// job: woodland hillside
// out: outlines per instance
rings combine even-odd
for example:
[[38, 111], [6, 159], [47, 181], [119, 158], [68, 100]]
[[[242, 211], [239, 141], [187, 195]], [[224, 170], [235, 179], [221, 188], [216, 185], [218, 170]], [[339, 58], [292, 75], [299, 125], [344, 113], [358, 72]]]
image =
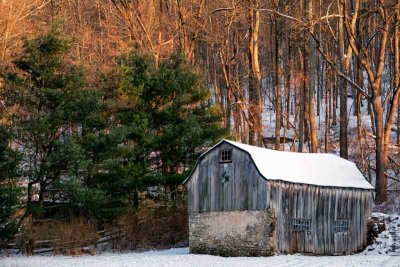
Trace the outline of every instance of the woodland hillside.
[[[23, 247], [27, 253], [32, 253], [39, 237], [51, 227], [55, 229], [86, 229], [86, 241], [90, 243], [103, 235], [114, 239], [123, 228], [124, 243], [119, 241], [118, 249], [158, 246], [157, 241], [144, 238], [145, 232], [164, 233], [161, 244], [185, 242], [187, 233], [184, 189], [180, 186], [202, 151], [224, 137], [240, 142], [274, 149], [313, 153], [333, 153], [354, 162], [376, 189], [376, 210], [400, 213], [400, 0], [270, 0], [0, 0], [0, 201], [5, 208], [0, 213], [0, 243]], [[62, 251], [68, 242], [77, 242], [65, 231], [56, 230], [47, 240], [53, 240]], [[159, 216], [172, 223], [165, 225]], [[136, 228], [129, 228], [133, 221]]]

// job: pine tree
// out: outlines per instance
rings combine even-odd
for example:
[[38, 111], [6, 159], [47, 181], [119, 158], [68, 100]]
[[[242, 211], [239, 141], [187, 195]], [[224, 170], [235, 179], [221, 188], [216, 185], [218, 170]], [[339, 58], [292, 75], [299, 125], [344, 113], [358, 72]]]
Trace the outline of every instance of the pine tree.
[[209, 145], [228, 132], [220, 124], [221, 115], [218, 110], [211, 102], [208, 90], [203, 87], [203, 81], [197, 71], [179, 55], [174, 55], [167, 60], [161, 61], [156, 68], [153, 59], [133, 52], [128, 56], [121, 59], [118, 68], [113, 74], [114, 83], [112, 87], [115, 94], [114, 102], [117, 109], [115, 114], [119, 124], [127, 130], [128, 157], [126, 159], [130, 162], [143, 162], [142, 166], [145, 171], [138, 175], [139, 185], [148, 184], [162, 184], [175, 186], [181, 183], [190, 168], [194, 163], [205, 145]]
[[69, 42], [62, 35], [58, 28], [54, 27], [47, 33], [36, 38], [25, 41], [22, 54], [14, 62], [17, 72], [4, 75], [5, 85], [1, 93], [6, 108], [12, 109], [7, 119], [11, 122], [14, 140], [22, 154], [22, 171], [21, 176], [28, 179], [27, 197], [28, 213], [32, 211], [33, 195], [37, 193], [39, 206], [43, 205], [47, 190], [57, 184], [65, 177], [78, 177], [81, 166], [85, 161], [83, 150], [80, 144], [80, 140], [85, 132], [101, 127], [101, 122], [98, 112], [101, 106], [98, 94], [87, 86], [83, 69], [65, 60], [69, 47]]
[[6, 126], [2, 125], [0, 127], [0, 245], [12, 238], [18, 229], [18, 219], [16, 213], [21, 207], [21, 189], [18, 185], [17, 177], [18, 173], [18, 164], [19, 158], [17, 153], [10, 148], [9, 143], [11, 136]]

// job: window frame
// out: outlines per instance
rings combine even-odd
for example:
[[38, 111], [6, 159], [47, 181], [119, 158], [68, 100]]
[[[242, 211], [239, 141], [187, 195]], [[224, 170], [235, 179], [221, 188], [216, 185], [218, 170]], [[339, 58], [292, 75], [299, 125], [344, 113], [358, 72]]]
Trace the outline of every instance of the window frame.
[[[219, 163], [222, 164], [227, 163], [231, 163], [232, 161], [233, 150], [231, 149], [220, 149], [219, 152]], [[223, 154], [226, 153], [228, 154]]]
[[291, 230], [294, 231], [311, 231], [311, 227], [312, 221], [311, 219], [297, 218], [292, 218], [292, 226]]
[[334, 233], [349, 233], [350, 231], [351, 224], [351, 220], [345, 219], [339, 219], [334, 221], [333, 230]]

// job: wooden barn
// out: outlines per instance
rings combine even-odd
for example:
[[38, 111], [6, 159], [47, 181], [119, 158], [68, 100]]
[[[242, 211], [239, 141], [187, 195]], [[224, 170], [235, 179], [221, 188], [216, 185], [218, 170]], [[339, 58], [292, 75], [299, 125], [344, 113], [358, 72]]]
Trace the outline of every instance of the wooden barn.
[[280, 253], [299, 253], [319, 255], [334, 255], [354, 253], [365, 248], [367, 241], [367, 219], [370, 215], [373, 198], [373, 187], [365, 178], [354, 163], [331, 154], [320, 154], [285, 152], [266, 149], [227, 140], [223, 140], [201, 155], [191, 174], [184, 183], [188, 190], [189, 236], [190, 253], [197, 253], [230, 256], [265, 256]]

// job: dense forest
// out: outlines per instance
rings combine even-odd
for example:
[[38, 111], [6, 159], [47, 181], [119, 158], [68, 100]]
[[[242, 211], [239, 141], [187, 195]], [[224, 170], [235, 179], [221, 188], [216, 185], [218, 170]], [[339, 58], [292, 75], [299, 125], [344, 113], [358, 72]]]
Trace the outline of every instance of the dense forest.
[[376, 189], [376, 202], [379, 208], [398, 212], [400, 179], [400, 1], [322, 0], [214, 0], [0, 0], [0, 203], [0, 242], [7, 243], [17, 232], [50, 218], [80, 218], [75, 225], [90, 221], [98, 230], [115, 224], [115, 217], [140, 221], [138, 213], [150, 205], [178, 209], [185, 201], [181, 184], [202, 151], [222, 137], [267, 148], [308, 153], [333, 153], [355, 162]]

